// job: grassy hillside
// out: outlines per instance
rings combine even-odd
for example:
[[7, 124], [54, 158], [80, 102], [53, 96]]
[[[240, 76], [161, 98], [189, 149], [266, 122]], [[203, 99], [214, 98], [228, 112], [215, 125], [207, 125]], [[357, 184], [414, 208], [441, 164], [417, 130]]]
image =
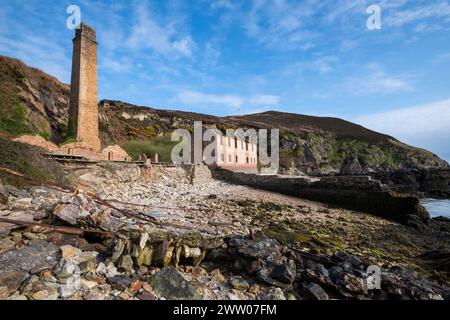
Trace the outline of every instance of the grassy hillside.
[[[24, 144], [14, 142], [3, 136], [0, 136], [0, 167], [9, 169], [39, 180], [63, 183], [64, 176], [62, 167], [57, 163], [42, 156], [43, 150]], [[23, 185], [23, 181], [0, 172], [0, 180], [6, 183], [14, 185]]]

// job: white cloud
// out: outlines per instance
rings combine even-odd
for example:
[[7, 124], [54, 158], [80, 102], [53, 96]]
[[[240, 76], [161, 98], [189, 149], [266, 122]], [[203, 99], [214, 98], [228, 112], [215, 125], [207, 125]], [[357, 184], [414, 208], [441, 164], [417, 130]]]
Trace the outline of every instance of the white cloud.
[[43, 71], [57, 78], [61, 81], [66, 83], [70, 83], [70, 72], [71, 60], [66, 56], [64, 48], [59, 45], [55, 42], [50, 41], [46, 38], [23, 32], [19, 39], [0, 35], [0, 52], [6, 55], [14, 57], [31, 66], [39, 68]]
[[221, 54], [221, 52], [216, 45], [208, 41], [205, 45], [203, 52], [203, 63], [204, 67], [209, 68], [215, 67], [217, 64], [220, 58]]
[[180, 35], [180, 28], [179, 21], [174, 19], [164, 24], [158, 22], [154, 13], [149, 10], [145, 2], [141, 2], [134, 8], [134, 13], [136, 18], [133, 25], [131, 34], [125, 44], [132, 49], [151, 49], [158, 53], [169, 57], [175, 55], [190, 57], [192, 56], [192, 52], [195, 47], [195, 43], [190, 35]]
[[190, 105], [206, 105], [210, 104], [217, 105], [222, 105], [234, 107], [240, 107], [244, 103], [244, 99], [239, 96], [235, 95], [231, 95], [225, 94], [226, 95], [208, 94], [204, 93], [190, 90], [183, 90], [178, 93], [178, 98], [182, 103]]
[[187, 57], [192, 57], [192, 51], [195, 46], [195, 42], [192, 40], [191, 36], [187, 36], [182, 39], [173, 42], [173, 48], [180, 53]]
[[414, 88], [410, 82], [412, 76], [404, 75], [394, 75], [388, 74], [378, 63], [372, 63], [366, 66], [366, 74], [358, 77], [352, 77], [346, 80], [343, 85], [345, 90], [355, 95], [361, 95], [379, 93], [388, 93], [386, 94], [401, 92], [413, 91]]
[[422, 147], [430, 150], [440, 155], [450, 161], [450, 99], [448, 100], [438, 101], [423, 105], [405, 108], [379, 113], [371, 114], [354, 118], [350, 120], [376, 131], [388, 134], [398, 139], [411, 145]]
[[280, 98], [278, 96], [270, 95], [259, 95], [251, 97], [248, 99], [248, 103], [254, 105], [258, 105], [275, 106], [279, 104], [279, 102]]
[[253, 107], [266, 108], [274, 107], [278, 105], [280, 100], [278, 96], [268, 95], [259, 95], [243, 96], [231, 94], [212, 94], [189, 90], [182, 90], [178, 92], [177, 97], [181, 103], [192, 106], [205, 107], [211, 105], [216, 106], [218, 105], [231, 108], [231, 111], [241, 110], [241, 108]]
[[134, 65], [129, 59], [124, 58], [120, 58], [116, 59], [108, 57], [104, 57], [106, 58], [100, 60], [101, 62], [101, 67], [105, 69], [109, 72], [123, 73], [131, 71], [133, 69]]
[[308, 1], [304, 3], [280, 0], [279, 1], [255, 0], [252, 4], [250, 11], [244, 15], [244, 27], [248, 35], [264, 45], [270, 47], [278, 49], [290, 49], [294, 47], [301, 47], [307, 49], [314, 46], [313, 40], [317, 34], [304, 26], [303, 19], [311, 16], [314, 12], [313, 7], [313, 3], [318, 5], [317, 1]]

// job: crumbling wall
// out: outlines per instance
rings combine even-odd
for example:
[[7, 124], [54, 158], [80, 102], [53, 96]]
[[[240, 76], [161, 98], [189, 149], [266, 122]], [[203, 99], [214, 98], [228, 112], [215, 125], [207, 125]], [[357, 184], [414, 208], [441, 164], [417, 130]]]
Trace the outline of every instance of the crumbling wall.
[[118, 145], [114, 145], [104, 148], [101, 152], [103, 159], [110, 161], [131, 161], [131, 158], [125, 150]]
[[189, 179], [185, 169], [181, 166], [152, 165], [152, 166], [154, 173], [154, 182], [161, 181], [170, 181], [175, 183], [179, 182], [180, 183], [189, 183]]
[[186, 165], [185, 164], [184, 169], [189, 180], [191, 184], [202, 184], [210, 182], [213, 180], [211, 171], [208, 166], [201, 164], [192, 164], [190, 165]]

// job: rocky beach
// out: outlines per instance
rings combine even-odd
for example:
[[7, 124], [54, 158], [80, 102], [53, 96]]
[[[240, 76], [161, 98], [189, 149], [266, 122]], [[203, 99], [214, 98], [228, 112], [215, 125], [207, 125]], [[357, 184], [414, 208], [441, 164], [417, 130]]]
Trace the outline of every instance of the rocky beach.
[[[0, 291], [2, 299], [37, 300], [71, 299], [110, 300], [199, 299], [251, 300], [404, 299], [449, 299], [449, 243], [450, 221], [444, 218], [432, 219], [424, 230], [418, 230], [368, 214], [334, 207], [301, 199], [216, 181], [207, 176], [192, 181], [181, 168], [161, 168], [153, 181], [143, 180], [135, 167], [119, 174], [112, 166], [86, 170], [73, 170], [67, 177], [80, 187], [72, 192], [57, 191], [46, 186], [18, 188], [3, 184], [0, 217]], [[381, 271], [381, 287], [375, 290], [371, 285], [370, 266], [379, 266]], [[24, 221], [24, 225], [6, 223], [6, 219]]]

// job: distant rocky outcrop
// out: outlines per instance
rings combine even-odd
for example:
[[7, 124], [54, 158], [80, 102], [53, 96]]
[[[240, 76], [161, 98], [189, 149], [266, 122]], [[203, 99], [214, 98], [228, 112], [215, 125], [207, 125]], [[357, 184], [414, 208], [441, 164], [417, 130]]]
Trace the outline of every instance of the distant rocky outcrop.
[[358, 160], [358, 158], [356, 157], [351, 156], [345, 160], [341, 168], [340, 173], [342, 175], [361, 175], [366, 173], [366, 172], [363, 168]]

